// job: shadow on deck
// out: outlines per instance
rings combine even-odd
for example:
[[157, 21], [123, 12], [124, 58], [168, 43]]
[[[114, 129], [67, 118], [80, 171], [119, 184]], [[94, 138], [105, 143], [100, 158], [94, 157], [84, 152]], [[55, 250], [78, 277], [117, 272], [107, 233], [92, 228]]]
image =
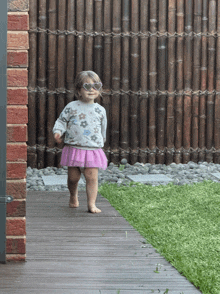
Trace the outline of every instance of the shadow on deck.
[[[97, 199], [97, 205], [103, 213], [95, 215], [87, 212], [86, 197], [85, 192], [79, 192], [80, 207], [76, 209], [68, 207], [69, 196], [67, 192], [28, 192], [27, 199], [27, 257], [25, 263], [14, 263], [0, 264], [0, 293], [27, 294], [31, 293], [90, 294], [145, 293], [163, 293], [169, 288], [168, 294], [194, 294], [201, 293], [188, 281], [175, 270], [164, 258], [159, 255], [151, 245], [143, 243], [144, 239], [109, 203], [106, 199], [99, 195]], [[159, 267], [159, 273], [155, 273], [157, 263]]]

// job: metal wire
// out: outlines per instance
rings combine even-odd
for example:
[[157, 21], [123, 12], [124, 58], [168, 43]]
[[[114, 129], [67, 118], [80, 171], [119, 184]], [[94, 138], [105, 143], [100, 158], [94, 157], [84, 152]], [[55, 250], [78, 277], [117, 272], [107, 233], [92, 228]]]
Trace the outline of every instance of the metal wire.
[[[155, 91], [149, 91], [151, 90], [145, 91], [140, 91], [142, 90], [136, 91], [129, 90], [127, 91], [121, 89], [117, 91], [111, 89], [107, 91], [103, 91], [102, 94], [110, 95], [111, 96], [120, 94], [121, 95], [132, 95], [145, 96], [146, 98], [150, 96], [189, 96], [196, 95], [194, 96], [213, 95], [220, 95], [220, 92], [216, 90], [211, 91], [205, 90], [204, 91], [200, 90], [194, 90], [190, 89], [179, 91], [175, 90], [175, 91], [170, 92], [166, 90], [162, 91], [158, 89]], [[28, 89], [29, 93], [45, 93], [50, 95], [59, 94], [64, 94], [75, 93], [75, 91], [64, 88], [57, 88], [52, 91], [45, 87], [41, 87], [37, 86], [39, 87], [33, 88], [29, 87]]]
[[211, 32], [198, 32], [200, 33], [192, 32], [188, 32], [190, 33], [184, 32], [179, 33], [177, 32], [172, 33], [168, 32], [162, 32], [158, 31], [154, 33], [149, 31], [145, 32], [140, 31], [136, 33], [131, 31], [129, 32], [119, 32], [121, 33], [110, 32], [108, 33], [103, 31], [99, 32], [95, 31], [91, 32], [83, 31], [72, 30], [74, 31], [65, 30], [61, 31], [62, 30], [55, 30], [53, 31], [49, 29], [45, 29], [38, 27], [34, 28], [36, 29], [30, 29], [29, 32], [32, 33], [44, 33], [50, 35], [72, 35], [77, 37], [80, 36], [84, 36], [95, 37], [99, 36], [104, 37], [125, 37], [134, 38], [132, 37], [148, 38], [153, 36], [158, 37], [166, 37], [170, 38], [177, 37], [203, 37], [201, 36], [208, 37], [214, 37], [216, 38], [220, 36], [220, 33], [216, 31], [216, 32], [209, 33]]
[[[117, 150], [112, 150], [109, 148], [103, 150], [107, 154], [134, 154], [138, 155], [139, 154], [160, 154], [169, 153], [173, 154], [190, 153], [196, 152], [201, 153], [199, 152], [206, 153], [215, 153], [220, 152], [220, 149], [215, 149], [213, 146], [211, 149], [201, 148], [194, 148], [190, 147], [189, 149], [185, 149], [182, 147], [178, 149], [174, 148], [176, 147], [171, 148], [165, 147], [164, 149], [160, 149], [157, 147], [153, 148], [155, 149], [145, 148], [138, 148], [134, 150], [129, 147], [128, 149], [124, 149], [119, 147]], [[43, 151], [50, 152], [55, 154], [63, 152], [61, 148], [55, 147], [51, 148], [44, 145], [41, 145], [37, 144], [33, 146], [27, 146], [28, 151], [36, 153], [39, 149], [39, 151]]]

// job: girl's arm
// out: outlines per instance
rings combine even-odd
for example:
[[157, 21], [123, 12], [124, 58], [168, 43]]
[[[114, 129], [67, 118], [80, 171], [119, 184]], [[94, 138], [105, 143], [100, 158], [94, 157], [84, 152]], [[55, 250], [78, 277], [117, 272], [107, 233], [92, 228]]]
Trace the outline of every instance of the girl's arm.
[[106, 142], [106, 137], [107, 123], [107, 119], [106, 112], [104, 109], [104, 112], [102, 120], [101, 130], [104, 143]]
[[[71, 108], [68, 104], [63, 110], [60, 115], [58, 119], [57, 119], [55, 123], [52, 132], [53, 130], [54, 137], [56, 141], [58, 139], [66, 132], [67, 128], [67, 124], [69, 120], [69, 115]], [[61, 138], [60, 140], [62, 141]]]

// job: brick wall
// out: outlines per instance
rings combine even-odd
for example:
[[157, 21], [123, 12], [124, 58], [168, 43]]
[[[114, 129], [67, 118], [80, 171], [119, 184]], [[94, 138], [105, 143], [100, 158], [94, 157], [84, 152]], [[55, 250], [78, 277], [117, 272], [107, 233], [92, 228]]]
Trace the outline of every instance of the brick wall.
[[26, 253], [26, 179], [27, 154], [27, 134], [28, 112], [27, 106], [28, 102], [28, 52], [29, 44], [28, 37], [29, 21], [28, 8], [29, 0], [8, 0], [8, 50], [7, 55], [8, 67], [7, 71], [8, 75], [7, 106], [7, 195], [14, 196], [14, 201], [7, 205], [6, 234], [7, 241], [6, 246], [6, 253], [7, 261], [25, 261]]

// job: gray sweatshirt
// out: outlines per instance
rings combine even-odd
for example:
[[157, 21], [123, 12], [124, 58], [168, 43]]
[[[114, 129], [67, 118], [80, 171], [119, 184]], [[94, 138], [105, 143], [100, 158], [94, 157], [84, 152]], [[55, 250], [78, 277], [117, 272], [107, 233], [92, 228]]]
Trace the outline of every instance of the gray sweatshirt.
[[61, 136], [65, 133], [64, 143], [70, 145], [74, 146], [75, 148], [91, 150], [102, 148], [106, 139], [107, 118], [105, 109], [97, 103], [89, 104], [78, 100], [68, 103], [61, 113], [58, 119], [57, 119], [53, 128], [53, 133], [59, 133]]

